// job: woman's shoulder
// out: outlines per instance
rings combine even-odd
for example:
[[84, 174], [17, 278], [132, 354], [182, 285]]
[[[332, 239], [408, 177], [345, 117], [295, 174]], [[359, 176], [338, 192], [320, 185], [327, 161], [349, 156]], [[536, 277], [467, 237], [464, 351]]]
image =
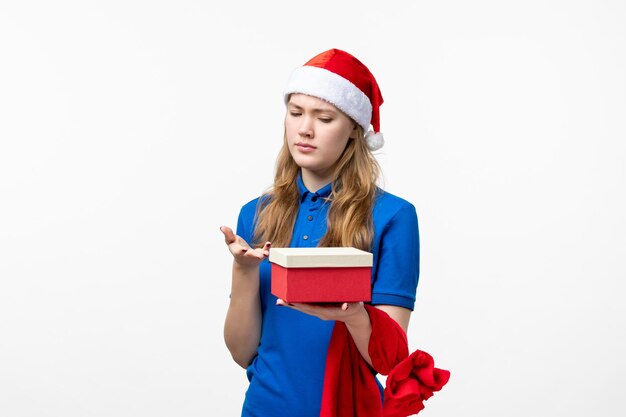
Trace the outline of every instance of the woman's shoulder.
[[374, 210], [389, 212], [394, 213], [405, 210], [409, 210], [415, 211], [415, 207], [412, 203], [405, 199], [382, 189], [378, 188], [376, 197], [374, 205]]
[[266, 197], [264, 194], [249, 201], [242, 206], [239, 213], [237, 225], [237, 234], [244, 238], [247, 242], [251, 242], [253, 237], [252, 234], [255, 227], [259, 204], [264, 201]]
[[261, 199], [261, 196], [251, 199], [250, 200], [242, 206], [240, 211], [242, 216], [253, 216], [257, 209], [258, 204]]
[[243, 212], [247, 212], [256, 210], [256, 208], [261, 197], [260, 196], [250, 200], [241, 207], [241, 211]]
[[246, 203], [241, 207], [240, 214], [242, 216], [252, 219], [257, 212], [259, 204], [266, 201], [269, 198], [267, 194], [265, 194], [254, 198]]
[[372, 213], [374, 226], [377, 233], [381, 233], [386, 230], [395, 230], [402, 234], [417, 230], [418, 219], [416, 209], [412, 203], [405, 199], [383, 190], [379, 189]]

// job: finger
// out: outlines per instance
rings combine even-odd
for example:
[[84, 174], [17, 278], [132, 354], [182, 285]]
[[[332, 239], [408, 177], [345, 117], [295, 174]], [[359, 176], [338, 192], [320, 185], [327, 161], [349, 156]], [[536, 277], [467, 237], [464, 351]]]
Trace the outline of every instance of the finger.
[[272, 245], [272, 243], [270, 242], [265, 242], [265, 245], [263, 245], [263, 249], [260, 251], [262, 252], [264, 257], [270, 256], [270, 248]]
[[294, 309], [310, 315], [313, 315], [319, 317], [324, 317], [328, 314], [330, 310], [328, 307], [316, 305], [311, 303], [288, 303], [287, 305]]
[[269, 250], [271, 246], [271, 242], [267, 241], [269, 242], [266, 242], [263, 248], [263, 253], [265, 256], [269, 256]]
[[276, 305], [283, 306], [287, 306], [292, 307], [295, 305], [288, 303], [282, 299], [278, 298], [276, 302]]
[[245, 248], [247, 252], [246, 255], [248, 257], [253, 258], [257, 260], [261, 260], [265, 259], [265, 257], [263, 253], [262, 253], [260, 249]]
[[221, 225], [220, 230], [224, 235], [226, 244], [230, 245], [236, 241], [236, 236], [231, 228], [230, 228], [226, 226], [222, 226]]

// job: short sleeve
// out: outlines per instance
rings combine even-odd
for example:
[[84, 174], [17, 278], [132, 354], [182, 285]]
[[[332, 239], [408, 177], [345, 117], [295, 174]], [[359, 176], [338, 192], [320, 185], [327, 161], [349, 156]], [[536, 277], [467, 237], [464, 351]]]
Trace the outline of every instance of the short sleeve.
[[254, 199], [243, 206], [240, 211], [238, 218], [237, 225], [236, 234], [243, 238], [250, 245], [253, 237], [254, 223], [257, 203], [258, 199]]
[[415, 207], [408, 203], [396, 212], [381, 232], [374, 275], [372, 291], [372, 305], [382, 304], [393, 305], [407, 308], [413, 311], [419, 274], [419, 262], [420, 256], [418, 222]]

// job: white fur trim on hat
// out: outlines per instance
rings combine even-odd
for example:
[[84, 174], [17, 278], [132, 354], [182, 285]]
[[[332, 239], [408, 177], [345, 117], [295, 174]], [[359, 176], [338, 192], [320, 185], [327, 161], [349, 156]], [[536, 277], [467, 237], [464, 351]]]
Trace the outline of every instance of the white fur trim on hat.
[[375, 132], [371, 130], [365, 134], [365, 140], [370, 150], [374, 151], [378, 150], [383, 147], [384, 143], [384, 138], [381, 132]]
[[322, 68], [310, 66], [303, 66], [294, 70], [291, 75], [284, 92], [285, 103], [287, 103], [289, 95], [293, 93], [300, 93], [320, 98], [332, 104], [345, 113], [358, 123], [366, 133], [369, 128], [372, 115], [372, 106], [368, 97], [357, 87], [351, 82], [337, 74]]

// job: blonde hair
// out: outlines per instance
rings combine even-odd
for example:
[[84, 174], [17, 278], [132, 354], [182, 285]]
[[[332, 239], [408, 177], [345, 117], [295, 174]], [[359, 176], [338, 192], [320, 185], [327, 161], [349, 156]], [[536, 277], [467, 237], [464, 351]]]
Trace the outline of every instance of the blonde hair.
[[[380, 173], [380, 168], [364, 139], [363, 129], [357, 125], [357, 136], [353, 139], [349, 139], [345, 149], [336, 163], [332, 178], [332, 191], [327, 200], [330, 204], [328, 211], [327, 230], [317, 246], [321, 247], [354, 247], [364, 250], [371, 250], [373, 235], [372, 209], [378, 188], [376, 184]], [[298, 166], [290, 154], [285, 133], [282, 147], [277, 158], [276, 169], [273, 187], [262, 196], [257, 211], [253, 241], [256, 246], [268, 241], [272, 242], [272, 247], [289, 247], [299, 207], [299, 194], [297, 184]]]

